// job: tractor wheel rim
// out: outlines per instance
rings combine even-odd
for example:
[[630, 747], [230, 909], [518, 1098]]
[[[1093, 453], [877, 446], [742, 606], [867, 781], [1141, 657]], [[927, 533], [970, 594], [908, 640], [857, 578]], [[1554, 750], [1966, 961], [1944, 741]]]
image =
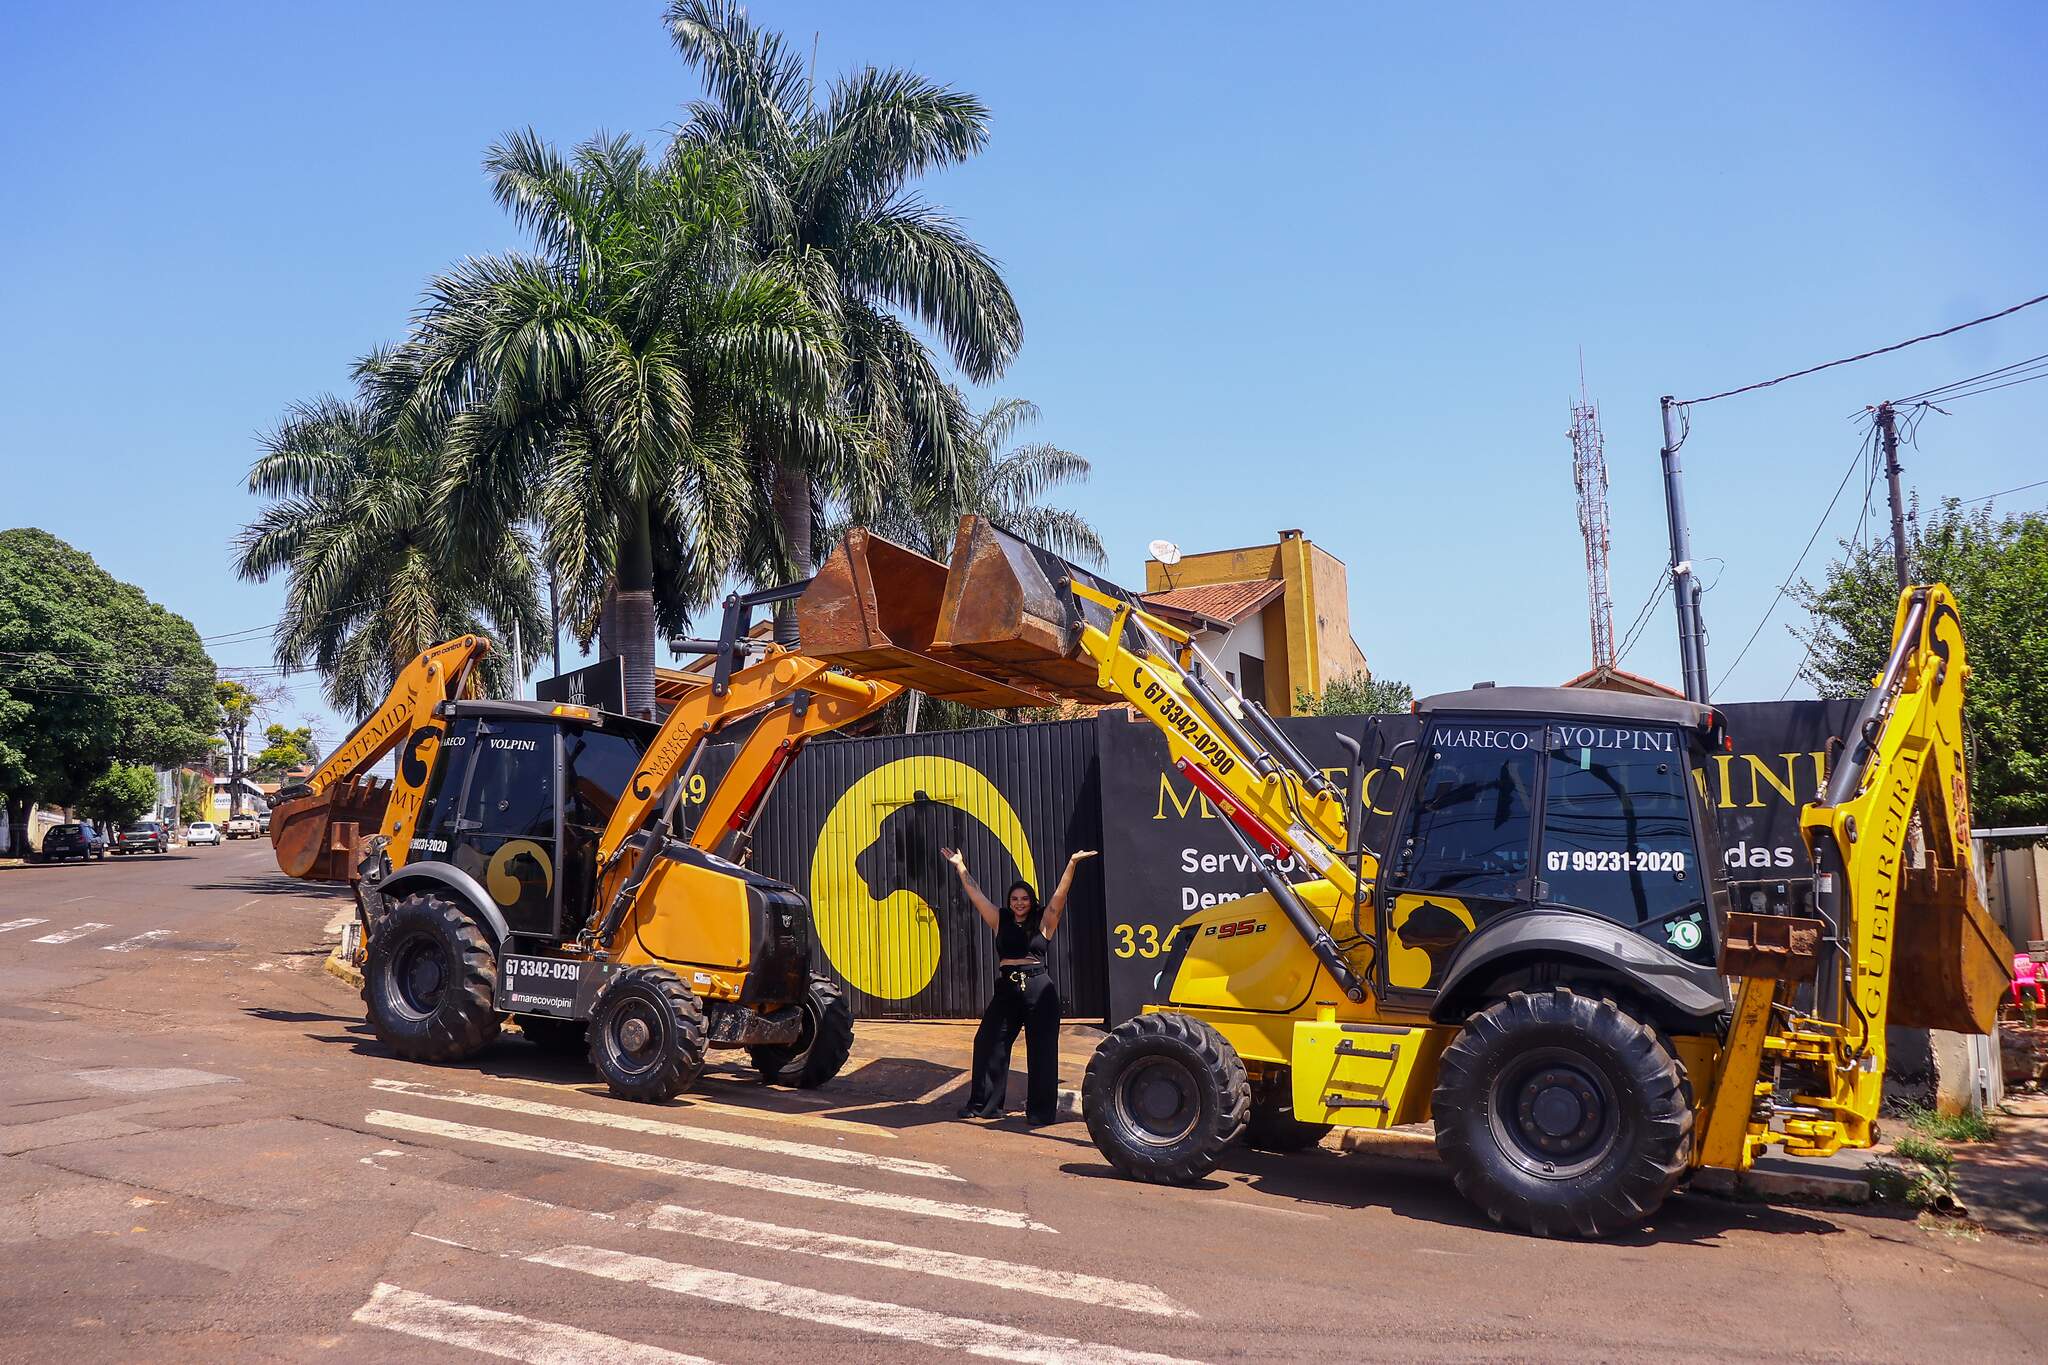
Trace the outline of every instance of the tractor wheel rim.
[[1199, 1122], [1201, 1106], [1195, 1077], [1183, 1063], [1164, 1057], [1144, 1058], [1128, 1069], [1116, 1091], [1117, 1107], [1125, 1129], [1140, 1141], [1150, 1145], [1170, 1146], [1186, 1138]]
[[613, 1056], [626, 1069], [635, 1073], [648, 1072], [658, 1066], [665, 1050], [666, 1031], [658, 1012], [646, 1001], [635, 999], [623, 1003], [611, 1020], [608, 1039]]
[[1603, 1067], [1572, 1048], [1544, 1048], [1525, 1055], [1499, 1074], [1492, 1089], [1490, 1109], [1493, 1130], [1503, 1152], [1525, 1171], [1542, 1179], [1569, 1179], [1597, 1166], [1609, 1156], [1620, 1137], [1620, 1116], [1613, 1085]]
[[393, 974], [400, 1000], [406, 1009], [422, 1017], [432, 1014], [439, 1005], [448, 977], [442, 945], [430, 938], [418, 937], [400, 946]]

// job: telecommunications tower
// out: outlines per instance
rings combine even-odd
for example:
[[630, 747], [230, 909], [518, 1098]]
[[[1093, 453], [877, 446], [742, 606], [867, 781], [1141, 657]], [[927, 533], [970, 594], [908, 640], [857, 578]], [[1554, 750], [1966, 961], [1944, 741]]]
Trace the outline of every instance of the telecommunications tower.
[[1579, 525], [1585, 542], [1589, 614], [1593, 666], [1606, 667], [1616, 663], [1608, 563], [1610, 542], [1608, 504], [1608, 480], [1597, 408], [1586, 395], [1582, 362], [1580, 396], [1571, 406], [1571, 438]]

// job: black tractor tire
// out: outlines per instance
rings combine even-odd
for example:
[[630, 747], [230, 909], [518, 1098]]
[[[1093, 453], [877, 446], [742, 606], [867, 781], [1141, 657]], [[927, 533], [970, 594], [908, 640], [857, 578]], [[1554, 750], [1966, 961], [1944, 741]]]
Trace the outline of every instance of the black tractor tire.
[[695, 995], [673, 972], [649, 965], [625, 968], [610, 980], [598, 1002], [589, 1027], [589, 1058], [616, 1098], [662, 1104], [690, 1087], [703, 1069], [706, 1044], [703, 1010]]
[[825, 977], [813, 976], [801, 1007], [804, 1017], [803, 1030], [795, 1044], [749, 1048], [749, 1056], [767, 1084], [787, 1081], [802, 1090], [819, 1087], [837, 1075], [849, 1057], [855, 1035], [851, 1009], [838, 985]]
[[548, 1053], [569, 1056], [582, 1056], [588, 1051], [588, 1021], [533, 1014], [521, 1014], [514, 1017], [519, 1029], [529, 1042]]
[[459, 1062], [480, 1053], [499, 1033], [503, 1017], [494, 1009], [495, 951], [477, 924], [453, 901], [434, 894], [413, 894], [392, 905], [369, 944], [362, 991], [370, 1023], [379, 1041], [407, 1060], [437, 1063]]
[[1334, 1128], [1333, 1124], [1305, 1122], [1295, 1118], [1290, 1079], [1287, 1071], [1281, 1070], [1254, 1083], [1252, 1103], [1244, 1138], [1245, 1145], [1257, 1150], [1275, 1153], [1293, 1153], [1313, 1148]]
[[1185, 1184], [1203, 1179], [1245, 1132], [1251, 1107], [1250, 1083], [1243, 1062], [1222, 1035], [1210, 1025], [1181, 1013], [1165, 1012], [1135, 1016], [1111, 1032], [1098, 1047], [1085, 1073], [1082, 1112], [1097, 1149], [1125, 1176], [1150, 1183]]
[[1437, 1147], [1459, 1190], [1494, 1222], [1541, 1235], [1608, 1236], [1635, 1226], [1655, 1212], [1688, 1171], [1695, 1120], [1687, 1078], [1672, 1050], [1654, 1028], [1613, 1001], [1561, 987], [1541, 992], [1516, 992], [1474, 1015], [1441, 1057], [1433, 1103]]

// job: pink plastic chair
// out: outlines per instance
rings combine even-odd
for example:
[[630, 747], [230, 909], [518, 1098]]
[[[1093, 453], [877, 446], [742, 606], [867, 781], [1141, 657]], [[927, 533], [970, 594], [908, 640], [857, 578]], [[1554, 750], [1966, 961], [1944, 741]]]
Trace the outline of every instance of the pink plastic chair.
[[2012, 991], [2015, 1007], [2022, 1005], [2022, 991], [2031, 992], [2037, 1005], [2048, 1006], [2048, 994], [2044, 994], [2044, 985], [2038, 973], [2037, 965], [2028, 953], [2019, 953], [2014, 956]]

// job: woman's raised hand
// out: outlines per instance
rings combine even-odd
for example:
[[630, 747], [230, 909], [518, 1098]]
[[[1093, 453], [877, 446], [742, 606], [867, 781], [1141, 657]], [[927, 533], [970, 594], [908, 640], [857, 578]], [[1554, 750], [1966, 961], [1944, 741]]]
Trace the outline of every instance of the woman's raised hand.
[[1079, 850], [1072, 854], [1069, 861], [1070, 865], [1075, 864], [1087, 859], [1099, 856], [1099, 850]]
[[940, 852], [942, 859], [953, 866], [956, 870], [964, 873], [966, 869], [963, 855], [958, 849], [941, 847]]

